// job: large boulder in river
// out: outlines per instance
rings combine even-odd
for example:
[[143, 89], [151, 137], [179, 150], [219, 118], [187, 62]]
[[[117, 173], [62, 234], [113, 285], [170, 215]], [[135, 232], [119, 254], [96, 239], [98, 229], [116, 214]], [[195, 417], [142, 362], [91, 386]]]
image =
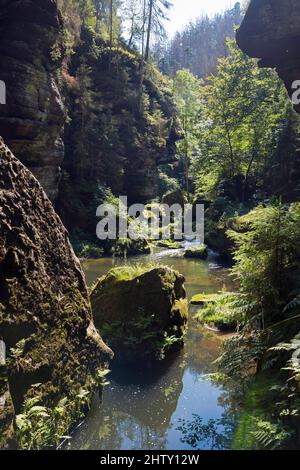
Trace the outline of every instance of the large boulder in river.
[[117, 362], [140, 361], [143, 366], [151, 363], [156, 359], [163, 359], [166, 354], [183, 345], [183, 339], [186, 328], [188, 308], [184, 286], [184, 277], [172, 269], [165, 267], [148, 268], [137, 266], [126, 266], [113, 269], [105, 276], [98, 280], [91, 293], [91, 303], [96, 325], [102, 332], [104, 338], [114, 350]]
[[[12, 428], [13, 408], [16, 415], [22, 412], [24, 403], [33, 398], [48, 409], [50, 414], [60, 399], [65, 397], [64, 406], [67, 414], [58, 419], [61, 432], [65, 432], [81, 406], [79, 396], [87, 398], [93, 392], [96, 386], [95, 376], [111, 353], [105, 345], [94, 327], [86, 285], [80, 265], [74, 254], [65, 229], [45, 193], [36, 179], [12, 154], [0, 138], [0, 333], [1, 353], [0, 376], [0, 436], [13, 437], [14, 432]], [[18, 435], [22, 440], [22, 447], [27, 447], [26, 437], [19, 428]], [[42, 439], [34, 447], [44, 446]], [[5, 437], [0, 444], [5, 445]]]

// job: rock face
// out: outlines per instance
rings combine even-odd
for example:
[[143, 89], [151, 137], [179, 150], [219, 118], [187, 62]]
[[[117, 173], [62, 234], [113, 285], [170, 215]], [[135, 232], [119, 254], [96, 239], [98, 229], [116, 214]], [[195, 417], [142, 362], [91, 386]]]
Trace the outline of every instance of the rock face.
[[[56, 0], [0, 0], [0, 83], [5, 82], [7, 98], [5, 105], [0, 104], [0, 134], [17, 157], [33, 172], [56, 207], [67, 229], [79, 229], [95, 236], [95, 212], [99, 198], [99, 186], [104, 185], [111, 188], [114, 194], [126, 194], [131, 202], [145, 202], [157, 195], [158, 165], [175, 162], [176, 142], [181, 134], [176, 118], [170, 90], [167, 84], [152, 66], [146, 68], [142, 79], [140, 57], [123, 49], [114, 49], [110, 67], [108, 63], [110, 52], [106, 44], [89, 30], [82, 27], [81, 41], [69, 59], [69, 69], [62, 63], [65, 52], [63, 23]], [[56, 78], [58, 71], [60, 77], [58, 89]], [[64, 95], [66, 110], [60, 95]], [[67, 113], [69, 118], [65, 127], [65, 120]]]
[[153, 66], [145, 66], [142, 75], [140, 56], [121, 48], [114, 48], [109, 66], [110, 49], [102, 40], [83, 29], [81, 45], [77, 48], [70, 65], [70, 76], [65, 78], [65, 93], [70, 119], [66, 126], [65, 138], [66, 152], [60, 196], [57, 206], [64, 223], [71, 232], [76, 228], [94, 235], [96, 222], [95, 214], [97, 206], [101, 200], [101, 187], [108, 186], [115, 195], [127, 195], [129, 203], [145, 203], [158, 195], [158, 165], [176, 162], [176, 142], [182, 135], [176, 116], [172, 93], [167, 83]]
[[[293, 82], [300, 79], [300, 5], [298, 0], [286, 0], [282, 1], [274, 0], [252, 0], [249, 7], [243, 22], [237, 33], [237, 41], [241, 49], [250, 56], [261, 59], [259, 64], [263, 67], [270, 67], [275, 68], [278, 74], [284, 82], [290, 97], [295, 90], [291, 87]], [[296, 110], [300, 113], [300, 105], [296, 105]]]
[[207, 259], [208, 255], [208, 248], [206, 245], [202, 244], [202, 245], [195, 247], [188, 248], [185, 250], [184, 257], [188, 258], [192, 258], [204, 260]]
[[24, 1], [14, 0], [0, 0], [0, 79], [5, 82], [7, 96], [6, 105], [0, 105], [0, 134], [12, 150], [18, 157], [36, 176], [52, 201], [56, 199], [58, 192], [58, 185], [60, 177], [60, 166], [63, 160], [64, 152], [64, 146], [60, 135], [64, 120], [64, 107], [54, 77], [54, 72], [60, 65], [64, 51], [61, 43], [62, 31], [62, 20], [57, 8], [55, 0]]
[[72, 401], [82, 387], [90, 393], [95, 389], [94, 375], [111, 353], [95, 330], [92, 318], [87, 290], [81, 269], [68, 240], [66, 231], [43, 190], [33, 175], [10, 152], [0, 139], [0, 337], [2, 349], [6, 348], [8, 361], [4, 365], [3, 354], [0, 369], [0, 434], [6, 436], [11, 435], [13, 403], [16, 415], [21, 412], [23, 403], [27, 398], [38, 397], [41, 403], [51, 408], [61, 397], [66, 397], [72, 413]]
[[182, 345], [188, 313], [188, 309], [184, 285], [184, 277], [177, 272], [167, 267], [159, 267], [150, 269], [122, 267], [113, 269], [105, 276], [101, 278], [91, 292], [91, 302], [96, 326], [102, 330], [104, 339], [114, 350], [118, 362], [134, 361], [143, 366], [156, 359], [162, 359], [169, 352]]

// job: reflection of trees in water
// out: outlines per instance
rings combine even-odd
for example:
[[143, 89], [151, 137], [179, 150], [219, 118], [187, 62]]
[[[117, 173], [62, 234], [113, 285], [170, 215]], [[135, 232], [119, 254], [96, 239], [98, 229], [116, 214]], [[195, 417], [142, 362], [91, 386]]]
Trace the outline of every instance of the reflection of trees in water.
[[181, 441], [186, 444], [188, 444], [191, 448], [196, 449], [225, 450], [230, 449], [234, 430], [234, 425], [235, 421], [232, 415], [224, 414], [221, 419], [216, 420], [211, 419], [205, 423], [199, 415], [194, 414], [192, 420], [179, 420], [181, 425], [176, 429], [182, 433]]
[[167, 447], [167, 431], [170, 425], [171, 418], [177, 407], [178, 400], [183, 388], [183, 378], [184, 370], [181, 366], [182, 356], [181, 353], [171, 359], [159, 364], [152, 370], [133, 370], [123, 369], [115, 370], [111, 379], [111, 383], [104, 391], [102, 405], [99, 397], [95, 397], [92, 408], [86, 421], [74, 437], [70, 444], [72, 449], [99, 449], [103, 450], [118, 449], [163, 449]]
[[185, 350], [185, 354], [188, 358], [188, 363], [191, 373], [197, 375], [201, 375], [212, 372], [214, 368], [214, 362], [220, 354], [220, 348], [225, 336], [213, 332], [201, 327], [197, 321], [190, 321], [189, 326], [189, 338]]
[[180, 426], [176, 429], [182, 433], [181, 442], [189, 445], [192, 449], [230, 450], [241, 409], [242, 386], [231, 380], [221, 380], [218, 376], [214, 378], [214, 373], [209, 379], [223, 390], [218, 399], [219, 404], [221, 405], [224, 411], [220, 419], [210, 419], [206, 423], [200, 415], [194, 414], [192, 419], [188, 420], [180, 419]]
[[165, 434], [164, 430], [153, 430], [148, 426], [138, 422], [135, 418], [115, 409], [108, 414], [103, 413], [102, 419], [97, 420], [97, 424], [99, 432], [88, 437], [90, 443], [87, 448], [94, 448], [103, 450], [120, 449], [153, 449], [164, 448], [166, 444]]

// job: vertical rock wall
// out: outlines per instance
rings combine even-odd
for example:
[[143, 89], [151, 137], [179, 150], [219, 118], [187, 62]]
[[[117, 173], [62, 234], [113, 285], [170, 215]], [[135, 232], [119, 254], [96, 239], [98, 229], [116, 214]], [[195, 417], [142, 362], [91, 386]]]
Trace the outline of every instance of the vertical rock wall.
[[[300, 80], [300, 0], [252, 0], [242, 24], [237, 33], [237, 43], [244, 52], [251, 57], [260, 59], [259, 63], [261, 67], [268, 67], [275, 68], [278, 74], [285, 84], [290, 97], [295, 90], [292, 85], [294, 81]], [[295, 105], [296, 112], [300, 112], [300, 105]]]
[[39, 183], [28, 169], [16, 159], [0, 139], [0, 338], [1, 355], [0, 368], [0, 448], [13, 435], [12, 422], [15, 413], [21, 413], [24, 402], [29, 398], [38, 397], [39, 403], [52, 409], [61, 398], [67, 398], [71, 414], [74, 401], [81, 389], [92, 395], [97, 385], [95, 379], [97, 372], [110, 356], [111, 352], [105, 345], [94, 327], [86, 285], [80, 265], [73, 252], [64, 227]]
[[57, 8], [56, 0], [29, 0], [25, 1], [13, 0], [0, 0], [0, 80], [5, 81], [7, 94], [6, 105], [0, 105], [0, 134], [12, 150], [25, 165], [36, 175], [52, 201], [57, 197], [61, 166], [64, 154], [64, 146], [60, 133], [64, 123], [64, 107], [55, 80], [55, 72], [60, 65], [64, 52], [62, 44], [62, 20]]

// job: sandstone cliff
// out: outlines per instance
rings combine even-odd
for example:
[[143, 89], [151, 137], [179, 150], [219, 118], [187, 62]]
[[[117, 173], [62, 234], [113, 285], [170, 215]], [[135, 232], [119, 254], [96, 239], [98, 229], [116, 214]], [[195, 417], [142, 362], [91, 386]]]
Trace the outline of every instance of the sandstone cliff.
[[[81, 225], [85, 225], [88, 209], [86, 204], [95, 199], [98, 184], [105, 184], [117, 194], [127, 194], [132, 201], [136, 202], [149, 200], [157, 195], [158, 164], [174, 162], [175, 142], [180, 136], [170, 91], [155, 68], [147, 66], [143, 81], [140, 71], [140, 57], [121, 48], [113, 50], [112, 67], [108, 67], [109, 48], [99, 37], [81, 25], [81, 38], [71, 56], [61, 66], [65, 55], [67, 31], [55, 0], [46, 0], [21, 2], [17, 0], [0, 0], [0, 79], [6, 83], [8, 104], [0, 106], [0, 133], [14, 153], [37, 177], [53, 203], [57, 201], [63, 166], [64, 179], [61, 185], [59, 208], [61, 216], [68, 227], [73, 226], [69, 219], [83, 219]], [[69, 212], [77, 204], [76, 216]], [[64, 131], [66, 116], [68, 114], [67, 124]], [[140, 93], [143, 99], [138, 105]], [[66, 161], [63, 160], [66, 146]], [[69, 204], [70, 196], [73, 203]]]
[[5, 82], [7, 91], [7, 105], [0, 105], [0, 133], [12, 150], [18, 157], [37, 177], [53, 202], [57, 195], [60, 176], [60, 167], [64, 154], [64, 146], [60, 135], [64, 120], [64, 107], [54, 77], [54, 72], [60, 65], [64, 50], [61, 42], [63, 23], [60, 15], [57, 9], [56, 0], [23, 1], [15, 0], [0, 0], [0, 78]]
[[14, 413], [19, 414], [25, 401], [36, 396], [40, 403], [51, 410], [61, 398], [66, 397], [69, 416], [74, 413], [74, 404], [80, 391], [84, 389], [88, 395], [96, 388], [95, 377], [97, 371], [109, 356], [110, 352], [96, 331], [93, 323], [87, 291], [82, 271], [68, 240], [66, 231], [43, 190], [35, 177], [12, 155], [1, 139], [0, 144], [0, 335], [2, 350], [6, 347], [7, 357], [3, 354], [0, 366], [0, 421], [2, 446], [7, 437], [13, 437], [12, 421]]
[[69, 117], [65, 130], [65, 139], [66, 151], [61, 189], [57, 206], [60, 214], [70, 232], [77, 228], [94, 236], [97, 222], [95, 216], [97, 205], [101, 203], [101, 186], [108, 186], [115, 195], [127, 195], [130, 203], [147, 202], [158, 195], [158, 171], [159, 165], [176, 162], [176, 141], [182, 137], [182, 132], [178, 123], [169, 82], [153, 65], [146, 65], [141, 71], [141, 60], [138, 55], [120, 47], [113, 49], [112, 53], [107, 45], [102, 40], [83, 27], [80, 45], [73, 56], [69, 68], [69, 75], [64, 75], [64, 92]]
[[[300, 50], [299, 46], [300, 38], [300, 5], [298, 0], [286, 0], [282, 1], [274, 0], [252, 0], [249, 7], [243, 22], [237, 33], [237, 41], [241, 49], [247, 54], [252, 57], [260, 59], [260, 66], [276, 68], [277, 73], [284, 82], [290, 97], [295, 90], [291, 87], [293, 82], [300, 79]], [[300, 113], [300, 105], [296, 105], [296, 110]]]

